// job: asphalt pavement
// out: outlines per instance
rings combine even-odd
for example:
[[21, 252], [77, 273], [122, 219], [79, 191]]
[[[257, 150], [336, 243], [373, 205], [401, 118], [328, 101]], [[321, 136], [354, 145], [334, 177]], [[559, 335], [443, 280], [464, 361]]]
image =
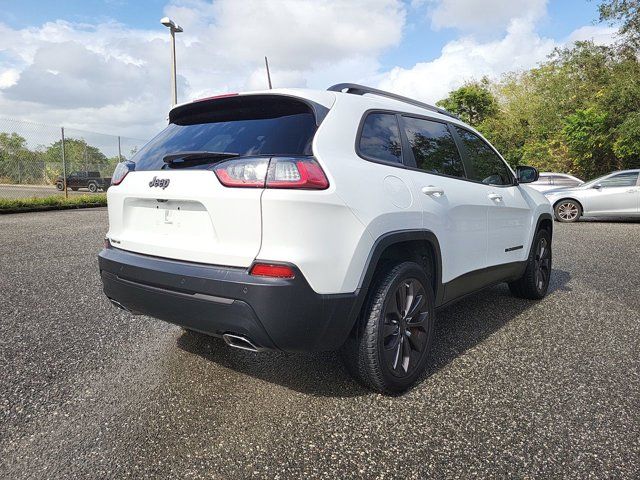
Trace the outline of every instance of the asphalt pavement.
[[244, 352], [226, 347], [221, 341], [186, 333], [177, 327], [145, 317], [134, 317], [112, 307], [102, 295], [96, 260], [107, 226], [106, 209], [0, 215], [0, 478], [389, 478], [640, 478], [640, 222], [583, 222], [556, 226], [551, 293], [540, 303], [512, 298], [505, 286], [498, 286], [468, 298], [439, 313], [429, 371], [420, 385], [401, 397], [387, 397], [372, 393], [354, 384], [333, 353], [306, 355]]

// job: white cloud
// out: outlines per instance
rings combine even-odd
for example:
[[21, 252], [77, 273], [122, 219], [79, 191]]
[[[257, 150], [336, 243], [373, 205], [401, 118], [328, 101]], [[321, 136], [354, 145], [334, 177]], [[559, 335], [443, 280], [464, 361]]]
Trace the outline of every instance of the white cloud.
[[514, 19], [520, 19], [534, 21], [545, 15], [547, 0], [431, 0], [430, 14], [432, 25], [435, 29], [450, 27], [465, 30], [489, 31], [498, 28], [502, 29]]
[[447, 96], [448, 92], [460, 86], [466, 81], [480, 78], [484, 76], [495, 79], [504, 73], [532, 68], [547, 58], [556, 47], [571, 44], [577, 40], [593, 40], [597, 43], [611, 44], [615, 35], [615, 29], [593, 26], [583, 27], [573, 32], [566, 40], [558, 42], [552, 39], [541, 37], [535, 30], [535, 24], [532, 20], [517, 19], [511, 21], [506, 33], [499, 39], [481, 43], [473, 37], [466, 37], [450, 42], [444, 46], [439, 57], [431, 61], [418, 63], [410, 68], [393, 68], [379, 79], [379, 87], [390, 91], [433, 103]]
[[[182, 101], [222, 92], [265, 88], [264, 55], [268, 55], [275, 87], [317, 85], [316, 77], [324, 79], [329, 71], [341, 79], [358, 72], [377, 70], [377, 57], [386, 49], [400, 43], [405, 17], [405, 6], [400, 0], [359, 0], [347, 2], [340, 0], [275, 0], [268, 2], [256, 0], [218, 0], [211, 2], [200, 0], [173, 0], [164, 11], [184, 27], [185, 32], [177, 35], [179, 96]], [[131, 29], [117, 23], [79, 24], [58, 20], [36, 27], [16, 29], [0, 24], [0, 111], [6, 116], [128, 135], [148, 137], [164, 124], [169, 102], [169, 60], [168, 35], [160, 25], [157, 30]]]
[[566, 41], [566, 43], [571, 44], [577, 41], [583, 41], [588, 40], [593, 42], [598, 45], [611, 45], [616, 41], [617, 33], [617, 28], [591, 25], [579, 28], [572, 32]]
[[[177, 35], [179, 98], [183, 101], [219, 93], [266, 88], [264, 56], [268, 54], [274, 86], [306, 86], [319, 89], [343, 81], [359, 81], [432, 102], [441, 98], [465, 81], [485, 75], [496, 77], [504, 72], [532, 67], [562, 43], [591, 38], [600, 43], [611, 43], [615, 29], [587, 26], [574, 31], [567, 39], [558, 41], [541, 37], [536, 31], [536, 22], [546, 13], [546, 0], [503, 1], [499, 0], [414, 0], [410, 8], [399, 0], [265, 0], [173, 0], [163, 11], [184, 27], [185, 32]], [[37, 27], [16, 29], [0, 24], [0, 111], [3, 116], [143, 138], [148, 138], [165, 124], [169, 100], [169, 59], [168, 34], [160, 25], [154, 30], [133, 29], [111, 21], [90, 25], [56, 20]], [[380, 59], [385, 50], [400, 44], [408, 10], [426, 6], [435, 27], [453, 27], [471, 33], [445, 45], [437, 59], [417, 63], [412, 67], [381, 70]], [[492, 34], [489, 41], [483, 30], [490, 27]]]

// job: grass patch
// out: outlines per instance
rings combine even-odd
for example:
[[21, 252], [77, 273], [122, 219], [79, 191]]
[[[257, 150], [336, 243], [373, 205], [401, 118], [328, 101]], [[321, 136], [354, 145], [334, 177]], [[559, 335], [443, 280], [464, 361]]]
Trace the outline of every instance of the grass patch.
[[106, 194], [100, 194], [96, 195], [82, 195], [65, 198], [61, 195], [57, 195], [46, 197], [37, 197], [18, 199], [0, 199], [0, 213], [6, 212], [31, 211], [56, 209], [77, 208], [100, 206], [106, 206], [107, 203]]

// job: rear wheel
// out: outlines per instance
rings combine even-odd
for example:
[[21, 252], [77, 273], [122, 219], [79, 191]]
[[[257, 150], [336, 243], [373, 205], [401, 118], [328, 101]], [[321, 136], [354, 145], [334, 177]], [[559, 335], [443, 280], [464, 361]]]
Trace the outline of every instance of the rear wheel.
[[89, 191], [93, 193], [97, 192], [98, 188], [97, 184], [95, 183], [89, 183], [88, 187]]
[[434, 295], [429, 281], [424, 271], [418, 264], [411, 262], [404, 262], [382, 272], [378, 277], [375, 289], [364, 309], [361, 322], [357, 327], [357, 333], [343, 346], [342, 355], [348, 368], [357, 379], [366, 386], [382, 393], [400, 393], [413, 386], [424, 372], [432, 338], [434, 319]]
[[517, 297], [532, 299], [541, 299], [546, 295], [549, 285], [552, 266], [552, 259], [551, 238], [548, 230], [539, 230], [535, 237], [533, 246], [530, 253], [524, 275], [520, 279], [509, 283], [509, 287], [512, 294]]
[[582, 213], [582, 209], [580, 205], [576, 202], [572, 200], [562, 200], [555, 205], [554, 211], [556, 220], [567, 223], [572, 222], [578, 221]]
[[58, 182], [57, 184], [56, 182], [56, 186], [57, 190], [62, 191], [64, 188], [64, 186], [62, 182]]

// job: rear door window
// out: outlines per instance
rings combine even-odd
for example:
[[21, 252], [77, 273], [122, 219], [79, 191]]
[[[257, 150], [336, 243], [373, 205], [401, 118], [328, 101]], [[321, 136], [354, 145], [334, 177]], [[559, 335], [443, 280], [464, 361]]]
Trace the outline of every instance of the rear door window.
[[465, 177], [464, 168], [454, 139], [446, 124], [439, 122], [410, 117], [403, 117], [402, 121], [404, 130], [412, 150], [417, 168], [431, 173], [460, 177]]
[[385, 113], [369, 113], [363, 125], [358, 145], [359, 149], [359, 154], [368, 159], [387, 162], [402, 163], [401, 158], [401, 143], [397, 119], [395, 114]]
[[[136, 163], [135, 170], [158, 170], [164, 167], [163, 157], [171, 153], [202, 151], [237, 154], [241, 156], [304, 156], [312, 154], [311, 146], [317, 128], [314, 110], [303, 101], [290, 97], [274, 95], [246, 95], [192, 103], [179, 107], [171, 113], [171, 123], [139, 151], [132, 160]], [[207, 164], [191, 168], [211, 168]]]
[[465, 129], [455, 126], [456, 130], [464, 146], [472, 171], [467, 173], [468, 178], [490, 185], [504, 186], [513, 185], [513, 176], [503, 160], [497, 154], [481, 137]]

